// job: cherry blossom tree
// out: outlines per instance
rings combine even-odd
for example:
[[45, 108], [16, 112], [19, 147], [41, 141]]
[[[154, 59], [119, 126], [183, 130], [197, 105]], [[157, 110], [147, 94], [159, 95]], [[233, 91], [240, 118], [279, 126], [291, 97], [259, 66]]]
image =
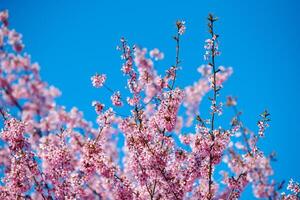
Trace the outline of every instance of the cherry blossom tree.
[[[175, 63], [162, 74], [158, 73], [154, 67], [155, 63], [164, 58], [164, 54], [156, 48], [148, 52], [146, 48], [131, 46], [125, 38], [121, 38], [118, 48], [123, 62], [121, 70], [127, 80], [128, 92], [123, 94], [110, 88], [105, 82], [108, 77], [104, 74], [96, 73], [91, 79], [91, 85], [98, 89], [108, 90], [111, 94], [111, 106], [104, 105], [101, 99], [91, 102], [97, 115], [96, 125], [84, 119], [83, 113], [75, 107], [70, 110], [56, 103], [56, 98], [61, 94], [59, 90], [41, 79], [39, 65], [32, 62], [30, 56], [23, 51], [22, 35], [9, 27], [8, 11], [1, 11], [0, 16], [1, 25], [0, 32], [0, 86], [1, 90], [0, 107], [2, 129], [0, 135], [0, 161], [2, 172], [0, 188], [0, 199], [6, 200], [17, 199], [108, 199], [140, 200], [149, 199], [153, 200], [164, 199], [203, 199], [207, 200], [220, 199], [226, 200], [239, 198], [247, 186], [252, 186], [254, 198], [293, 200], [300, 199], [300, 184], [291, 180], [285, 190], [285, 182], [273, 180], [271, 162], [275, 159], [274, 154], [266, 155], [260, 149], [257, 143], [264, 137], [270, 120], [268, 111], [263, 112], [258, 120], [256, 132], [248, 129], [241, 118], [242, 113], [238, 110], [236, 98], [228, 96], [226, 102], [222, 102], [220, 98], [224, 82], [232, 75], [232, 68], [218, 65], [217, 59], [220, 54], [218, 43], [219, 37], [215, 29], [217, 18], [212, 15], [208, 16], [209, 37], [205, 42], [205, 63], [198, 68], [201, 78], [189, 86], [183, 88], [176, 84], [178, 70], [181, 70], [180, 46], [186, 30], [185, 21], [177, 21], [174, 41], [176, 48]], [[220, 126], [216, 121], [227, 107], [232, 109], [233, 116], [227, 127]], [[204, 118], [199, 111], [199, 106], [203, 99], [208, 97], [211, 107], [200, 112], [209, 112], [209, 118]], [[125, 138], [125, 143], [121, 148], [118, 144], [118, 134]], [[127, 108], [127, 115], [118, 114], [118, 107]]]

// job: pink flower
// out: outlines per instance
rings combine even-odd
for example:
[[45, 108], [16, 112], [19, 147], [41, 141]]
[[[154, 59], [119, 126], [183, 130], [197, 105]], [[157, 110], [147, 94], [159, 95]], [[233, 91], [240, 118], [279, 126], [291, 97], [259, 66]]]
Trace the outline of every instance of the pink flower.
[[109, 108], [109, 109], [105, 111], [106, 112], [100, 114], [97, 119], [97, 121], [100, 126], [109, 127], [115, 118], [115, 114], [112, 108]]
[[131, 98], [128, 97], [127, 99], [127, 103], [132, 106], [134, 106], [138, 104], [140, 99], [139, 97], [135, 96]]
[[291, 178], [287, 187], [287, 189], [291, 191], [295, 194], [300, 194], [300, 184], [296, 182], [292, 179]]
[[227, 97], [226, 106], [236, 106], [237, 104], [236, 98], [231, 96], [229, 96]]
[[12, 118], [5, 121], [5, 126], [3, 131], [2, 132], [2, 138], [7, 142], [13, 150], [21, 149], [25, 146], [27, 142], [26, 142], [24, 137], [25, 131], [25, 123], [18, 120], [14, 118]]
[[179, 19], [176, 23], [176, 24], [178, 31], [179, 34], [182, 35], [184, 34], [186, 30], [185, 21], [179, 21]]
[[16, 52], [21, 52], [23, 50], [24, 46], [22, 42], [22, 35], [18, 33], [14, 30], [13, 30], [9, 32], [8, 36], [8, 40], [9, 44], [11, 44], [13, 48]]
[[0, 21], [5, 25], [3, 26], [8, 26], [8, 10], [3, 10], [5, 11], [0, 12]]
[[164, 53], [160, 52], [159, 49], [155, 48], [154, 49], [150, 51], [150, 57], [155, 59], [157, 61], [158, 60], [162, 60], [164, 57]]
[[181, 89], [176, 88], [175, 90], [168, 92], [164, 93], [163, 95], [163, 99], [157, 112], [156, 116], [157, 124], [161, 126], [161, 128], [165, 128], [166, 130], [170, 132], [171, 131], [175, 128], [177, 119], [177, 115], [178, 109], [183, 99], [184, 95], [183, 91], [179, 90]]
[[204, 50], [205, 49], [206, 51], [205, 52], [204, 59], [207, 60], [213, 55], [215, 56], [219, 56], [220, 55], [220, 51], [217, 49], [219, 49], [218, 44], [217, 37], [215, 34], [212, 38], [208, 39], [205, 40]]
[[100, 103], [101, 102], [95, 101], [94, 102], [93, 100], [92, 105], [95, 109], [96, 113], [99, 114], [104, 110], [102, 109], [106, 106], [105, 105]]
[[97, 88], [98, 88], [102, 87], [106, 79], [106, 75], [104, 74], [99, 75], [101, 74], [99, 74], [95, 74], [97, 75], [92, 76], [91, 81], [92, 81], [92, 85]]
[[111, 97], [112, 104], [116, 106], [122, 106], [123, 104], [121, 100], [121, 95], [119, 91], [118, 91], [114, 93]]

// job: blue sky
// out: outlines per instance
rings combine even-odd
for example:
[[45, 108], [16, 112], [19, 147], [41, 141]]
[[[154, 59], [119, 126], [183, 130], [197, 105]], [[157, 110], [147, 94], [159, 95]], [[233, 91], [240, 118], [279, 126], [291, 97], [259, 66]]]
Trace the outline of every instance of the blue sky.
[[288, 179], [292, 177], [300, 181], [300, 163], [299, 148], [300, 132], [298, 127], [300, 110], [299, 103], [300, 99], [298, 78], [300, 70], [298, 63], [300, 44], [299, 12], [300, 6], [300, 1], [270, 0], [253, 1], [227, 0], [162, 1], [157, 0], [149, 1], [76, 1], [34, 1], [0, 0], [0, 9], [8, 8], [10, 12], [10, 26], [22, 33], [27, 52], [32, 55], [32, 59], [41, 65], [43, 78], [60, 89], [64, 93], [59, 99], [60, 103], [65, 105], [69, 108], [76, 106], [85, 112], [86, 117], [90, 120], [94, 120], [95, 115], [91, 106], [91, 101], [95, 99], [108, 102], [109, 98], [104, 96], [109, 94], [104, 90], [96, 90], [91, 87], [90, 78], [95, 72], [106, 73], [108, 77], [108, 83], [112, 88], [122, 90], [125, 80], [120, 71], [120, 57], [116, 49], [120, 36], [125, 36], [131, 44], [135, 43], [144, 46], [149, 49], [157, 47], [165, 53], [166, 60], [158, 63], [157, 67], [162, 71], [174, 63], [174, 42], [171, 37], [174, 33], [174, 24], [177, 19], [182, 19], [186, 21], [187, 31], [182, 40], [182, 65], [183, 69], [179, 74], [178, 85], [185, 86], [200, 77], [195, 70], [203, 62], [203, 47], [204, 41], [207, 36], [206, 19], [207, 14], [211, 12], [217, 15], [220, 19], [216, 27], [220, 37], [221, 56], [217, 61], [218, 65], [233, 66], [234, 73], [222, 91], [223, 96], [231, 95], [238, 96], [239, 106], [244, 112], [243, 118], [247, 126], [256, 130], [256, 123], [259, 115], [266, 107], [270, 111], [272, 120], [271, 125], [262, 144], [267, 153], [276, 150], [278, 157], [278, 162], [274, 163], [275, 177], [279, 179]]

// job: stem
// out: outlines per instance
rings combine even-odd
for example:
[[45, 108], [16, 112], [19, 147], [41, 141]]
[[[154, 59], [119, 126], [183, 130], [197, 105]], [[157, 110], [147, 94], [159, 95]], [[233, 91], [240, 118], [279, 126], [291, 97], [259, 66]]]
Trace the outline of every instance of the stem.
[[99, 200], [103, 199], [101, 198], [101, 194], [100, 194], [88, 184], [87, 183], [87, 187], [92, 191], [95, 196], [97, 196]]
[[246, 131], [247, 129], [242, 125], [241, 120], [239, 114], [240, 116], [237, 106], [233, 106], [234, 111], [237, 118], [236, 118], [238, 122], [238, 124], [239, 124], [242, 131], [242, 135], [245, 143], [246, 144], [247, 152], [248, 152], [251, 157], [252, 155], [251, 148], [249, 142], [248, 137], [247, 139]]
[[4, 109], [0, 107], [0, 113], [4, 120], [5, 122], [7, 119], [6, 114], [4, 110], [2, 110]]
[[[24, 109], [20, 103], [18, 101], [12, 94], [10, 91], [12, 90], [11, 85], [10, 87], [9, 83], [4, 84], [6, 85], [6, 87], [2, 87], [2, 88], [5, 92], [7, 96], [8, 95], [10, 99], [19, 111], [22, 113]], [[40, 129], [36, 127], [34, 127], [35, 131], [34, 133], [38, 134], [40, 138], [42, 135], [42, 133]], [[1, 114], [3, 114], [2, 111], [1, 109]], [[39, 113], [38, 116], [40, 116]]]
[[217, 93], [216, 76], [215, 57], [215, 40], [213, 39], [215, 36], [214, 31], [214, 27], [213, 27], [215, 19], [214, 19], [212, 15], [209, 15], [209, 26], [212, 39], [211, 58], [211, 64], [213, 71], [213, 83], [212, 81], [213, 87], [213, 93], [212, 106], [213, 108], [211, 120], [211, 131], [210, 133], [213, 143], [210, 147], [209, 164], [209, 174], [208, 193], [208, 199], [212, 199], [213, 195], [212, 194], [212, 186], [213, 182], [212, 178], [213, 172], [213, 162], [212, 164], [213, 159], [212, 150], [214, 146], [214, 142], [215, 138], [214, 134], [215, 122], [215, 110], [217, 98]]
[[104, 124], [100, 129], [97, 136], [95, 140], [95, 144], [98, 143], [99, 140], [102, 132], [104, 128]]
[[7, 87], [3, 87], [3, 89], [5, 92], [9, 97], [13, 103], [19, 110], [21, 112], [23, 112], [23, 108], [22, 107], [17, 100], [12, 94], [10, 91], [11, 90], [12, 90], [10, 86], [8, 85], [10, 84], [5, 85], [8, 87], [6, 88]]
[[171, 87], [171, 90], [175, 89], [174, 88], [175, 83], [177, 74], [177, 69], [180, 62], [179, 59], [180, 42], [180, 38], [179, 29], [177, 32], [177, 36], [175, 37], [174, 38], [176, 42], [176, 52], [175, 65], [174, 76]]

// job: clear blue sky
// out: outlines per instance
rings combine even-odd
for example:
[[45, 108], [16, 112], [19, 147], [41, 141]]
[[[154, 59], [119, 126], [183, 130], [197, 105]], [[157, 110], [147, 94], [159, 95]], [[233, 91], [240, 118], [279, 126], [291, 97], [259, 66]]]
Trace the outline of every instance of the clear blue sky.
[[149, 2], [140, 0], [132, 1], [59, 1], [55, 0], [47, 1], [37, 1], [0, 0], [0, 9], [8, 8], [10, 12], [10, 25], [23, 34], [27, 52], [32, 55], [32, 59], [41, 65], [43, 78], [61, 89], [63, 96], [59, 99], [60, 103], [65, 105], [69, 108], [75, 105], [85, 112], [86, 117], [90, 120], [94, 120], [95, 115], [90, 105], [92, 100], [97, 99], [108, 102], [107, 92], [93, 89], [90, 84], [90, 76], [97, 72], [106, 73], [108, 77], [108, 84], [113, 88], [122, 90], [125, 81], [120, 72], [120, 63], [119, 54], [115, 49], [121, 36], [126, 36], [131, 43], [136, 43], [149, 48], [157, 47], [165, 53], [166, 59], [158, 64], [159, 68], [165, 69], [173, 63], [174, 57], [174, 42], [171, 38], [174, 32], [174, 24], [177, 18], [185, 20], [187, 25], [187, 32], [183, 38], [182, 51], [182, 65], [183, 69], [180, 73], [178, 84], [183, 86], [198, 78], [196, 68], [203, 63], [203, 41], [207, 37], [206, 26], [206, 17], [209, 12], [216, 14], [220, 19], [216, 29], [220, 35], [222, 56], [216, 61], [221, 65], [234, 67], [234, 74], [226, 84], [221, 94], [239, 96], [239, 106], [244, 112], [243, 118], [248, 126], [256, 130], [256, 122], [259, 114], [263, 109], [268, 108], [271, 114], [272, 121], [262, 144], [267, 153], [275, 149], [278, 155], [278, 162], [273, 164], [275, 171], [275, 177], [300, 180], [300, 163], [299, 148], [300, 132], [299, 128], [300, 96], [299, 72], [298, 59], [300, 50], [299, 1], [273, 0], [249, 1], [243, 0], [219, 0], [169, 1], [154, 0]]

